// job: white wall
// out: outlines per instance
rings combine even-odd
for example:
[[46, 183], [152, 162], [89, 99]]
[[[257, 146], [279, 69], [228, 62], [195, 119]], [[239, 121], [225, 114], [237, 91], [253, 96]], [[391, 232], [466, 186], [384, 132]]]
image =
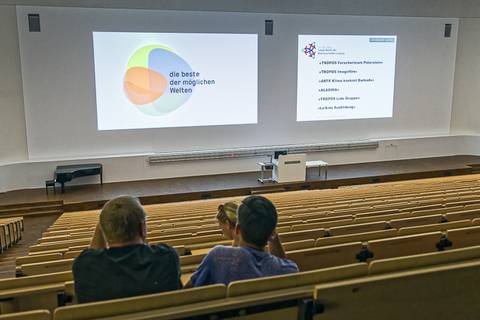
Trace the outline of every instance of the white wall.
[[[147, 155], [135, 155], [131, 156], [96, 158], [59, 161], [29, 161], [0, 167], [0, 176], [4, 175], [5, 179], [0, 181], [0, 192], [4, 191], [29, 188], [43, 187], [45, 179], [51, 179], [54, 169], [58, 165], [85, 163], [102, 163], [104, 167], [104, 181], [112, 182], [193, 176], [239, 172], [249, 172], [259, 170], [255, 162], [267, 160], [263, 158], [256, 158], [225, 160], [214, 160], [191, 162], [182, 162], [157, 165], [148, 165], [147, 160]], [[319, 154], [308, 154], [308, 160], [322, 159], [332, 165], [358, 163], [387, 160], [392, 160], [466, 154], [480, 154], [475, 150], [480, 150], [480, 136], [440, 136], [406, 139], [394, 139], [380, 141], [379, 149], [371, 150], [360, 150], [336, 152], [323, 152]], [[74, 181], [70, 184], [98, 183], [98, 177], [86, 177]]]
[[5, 4], [31, 6], [89, 7], [100, 8], [121, 8], [167, 10], [217, 11], [234, 12], [295, 13], [335, 15], [388, 16], [446, 17], [480, 17], [480, 2], [469, 0], [352, 0], [238, 0], [233, 1], [217, 0], [137, 0], [78, 0], [74, 1], [68, 0], [2, 0], [1, 3]]
[[23, 98], [21, 74], [16, 17], [16, 11], [14, 6], [0, 6], [0, 164], [13, 161], [24, 160], [27, 158], [27, 152], [25, 126], [25, 119], [23, 105]]
[[452, 133], [465, 134], [480, 134], [480, 106], [479, 102], [480, 78], [480, 18], [473, 19], [461, 19], [459, 26], [459, 30], [455, 79], [451, 129]]
[[[44, 179], [50, 178], [56, 165], [76, 163], [75, 161], [29, 161], [27, 155], [20, 60], [19, 56], [15, 4], [36, 5], [52, 5], [69, 6], [73, 3], [63, 0], [7, 1], [1, 2], [10, 6], [0, 5], [0, 71], [0, 192], [10, 190], [43, 186]], [[104, 0], [95, 2], [79, 0], [73, 6], [91, 6], [124, 8], [128, 7], [188, 10], [201, 10], [302, 13], [409, 16], [474, 17], [480, 15], [480, 5], [465, 0], [452, 2], [448, 0], [437, 1], [433, 3], [429, 0], [407, 1], [388, 0], [384, 1], [368, 0], [360, 2], [351, 0], [327, 1], [302, 1], [279, 0], [274, 3], [270, 1], [244, 1], [226, 2], [222, 0], [186, 1], [161, 0], [154, 2], [146, 0], [131, 1], [123, 0]], [[461, 19], [458, 38], [457, 65], [455, 77], [455, 93], [451, 127], [452, 133], [480, 133], [480, 108], [476, 107], [476, 93], [479, 89], [478, 63], [480, 47], [479, 43], [480, 19]], [[401, 139], [397, 140], [384, 140], [378, 150], [368, 150], [349, 152], [321, 154], [321, 158], [333, 163], [347, 163], [459, 154], [480, 154], [480, 140], [479, 136], [448, 136], [446, 137]], [[150, 167], [145, 161], [144, 156], [95, 158], [76, 162], [102, 162], [105, 166], [106, 181], [115, 181], [156, 178], [171, 176], [206, 174], [236, 171], [249, 171], [255, 169], [254, 159], [234, 161], [210, 161], [198, 163], [181, 163], [169, 166], [161, 166]], [[421, 47], [424, 52], [428, 53], [432, 50], [426, 45]], [[95, 181], [87, 178], [81, 182], [89, 183]], [[407, 69], [416, 67], [407, 62]], [[434, 73], [430, 79], [436, 78]]]
[[[443, 37], [444, 23], [451, 23], [456, 30], [457, 19], [435, 18], [415, 18], [258, 14], [248, 13], [227, 13], [94, 9], [18, 7], [18, 22], [29, 154], [30, 159], [55, 159], [67, 157], [102, 156], [117, 154], [212, 149], [288, 144], [310, 143], [448, 134], [450, 129], [450, 117], [456, 46], [456, 31], [450, 39]], [[221, 126], [139, 130], [97, 131], [92, 40], [92, 31], [192, 32], [259, 33], [259, 124], [252, 125]], [[297, 34], [397, 34], [397, 63], [393, 118], [306, 122], [296, 123], [296, 84]], [[26, 16], [30, 12], [40, 13], [43, 32], [30, 34], [27, 29]], [[263, 36], [265, 18], [273, 18], [275, 22], [275, 36]]]

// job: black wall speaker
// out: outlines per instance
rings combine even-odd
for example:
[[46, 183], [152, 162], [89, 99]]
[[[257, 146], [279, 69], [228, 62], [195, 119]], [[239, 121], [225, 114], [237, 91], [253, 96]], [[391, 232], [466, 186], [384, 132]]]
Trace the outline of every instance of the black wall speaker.
[[445, 24], [444, 32], [444, 36], [445, 38], [449, 38], [451, 37], [452, 25], [453, 24]]
[[273, 35], [273, 20], [265, 20], [265, 35]]
[[40, 26], [40, 18], [39, 14], [28, 14], [28, 20], [29, 28], [29, 32], [39, 32], [41, 31]]

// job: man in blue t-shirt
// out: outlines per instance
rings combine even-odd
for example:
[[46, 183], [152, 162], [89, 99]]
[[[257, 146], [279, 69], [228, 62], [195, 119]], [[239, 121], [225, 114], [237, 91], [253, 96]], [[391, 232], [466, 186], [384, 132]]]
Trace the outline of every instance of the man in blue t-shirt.
[[[238, 217], [235, 231], [239, 238], [239, 247], [216, 246], [209, 252], [193, 275], [186, 287], [191, 286], [195, 287], [212, 284], [222, 283], [226, 285], [233, 281], [298, 272], [298, 267], [294, 262], [287, 260], [281, 243], [275, 231], [277, 223], [277, 212], [272, 202], [262, 196], [250, 196], [243, 200], [237, 211]], [[270, 254], [265, 251], [268, 242]]]
[[106, 300], [181, 289], [180, 274], [180, 266], [178, 254], [174, 249], [166, 245], [149, 245], [145, 243], [147, 233], [145, 212], [138, 199], [127, 196], [122, 196], [107, 202], [100, 213], [100, 222], [97, 226], [89, 249], [84, 250], [75, 260], [73, 266], [73, 272], [75, 283], [75, 292], [78, 303]]

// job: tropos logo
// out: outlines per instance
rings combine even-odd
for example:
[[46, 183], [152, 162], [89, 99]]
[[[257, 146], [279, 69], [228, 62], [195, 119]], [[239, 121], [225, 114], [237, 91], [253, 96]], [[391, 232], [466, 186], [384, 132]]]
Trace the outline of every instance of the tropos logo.
[[304, 47], [303, 51], [306, 56], [312, 58], [314, 60], [317, 52], [316, 44], [317, 43], [313, 42], [308, 44]]

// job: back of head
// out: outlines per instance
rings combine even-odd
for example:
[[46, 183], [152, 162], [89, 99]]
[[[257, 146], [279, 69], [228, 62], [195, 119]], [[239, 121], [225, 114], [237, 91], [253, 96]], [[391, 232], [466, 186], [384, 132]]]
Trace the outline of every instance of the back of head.
[[265, 246], [276, 227], [277, 223], [277, 212], [275, 207], [271, 201], [261, 196], [249, 196], [243, 200], [238, 209], [238, 223], [240, 226], [240, 232], [243, 240], [248, 243], [261, 247]]
[[107, 241], [110, 243], [122, 243], [131, 241], [137, 238], [140, 234], [140, 228], [142, 223], [145, 223], [146, 215], [144, 210], [138, 199], [130, 196], [121, 196], [108, 201], [104, 206], [100, 214], [100, 222], [102, 229]]
[[227, 223], [231, 225], [233, 227], [236, 225], [237, 221], [237, 215], [238, 205], [236, 202], [230, 201], [218, 206], [218, 212], [216, 217], [219, 222], [222, 223]]

